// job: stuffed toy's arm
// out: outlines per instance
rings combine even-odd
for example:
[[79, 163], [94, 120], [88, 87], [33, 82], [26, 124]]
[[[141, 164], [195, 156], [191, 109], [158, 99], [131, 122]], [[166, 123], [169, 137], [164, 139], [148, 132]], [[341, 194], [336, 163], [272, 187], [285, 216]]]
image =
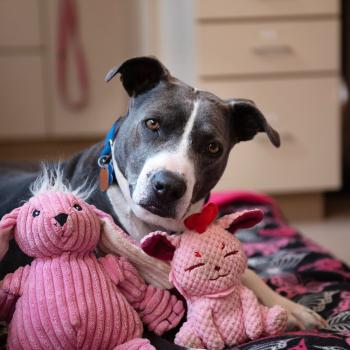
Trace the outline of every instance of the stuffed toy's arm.
[[220, 350], [225, 347], [225, 343], [220, 334], [215, 324], [213, 317], [212, 310], [210, 306], [205, 300], [199, 300], [192, 305], [191, 315], [193, 315], [192, 322], [193, 327], [195, 332], [205, 345], [209, 349], [213, 350], [217, 349]]
[[22, 295], [30, 270], [30, 265], [18, 268], [14, 273], [7, 274], [4, 279], [0, 283], [0, 321], [6, 320], [5, 321], [9, 320], [12, 316], [17, 299]]
[[255, 294], [249, 289], [242, 285], [240, 293], [243, 311], [244, 324], [247, 336], [253, 340], [259, 338], [263, 332], [264, 328], [264, 321], [262, 313], [262, 308]]
[[148, 329], [159, 335], [173, 328], [179, 323], [185, 312], [182, 301], [178, 300], [175, 296], [170, 294], [169, 291], [158, 288], [151, 285], [147, 285], [134, 266], [125, 258], [112, 255], [109, 255], [99, 260], [118, 288], [128, 301], [135, 309]]

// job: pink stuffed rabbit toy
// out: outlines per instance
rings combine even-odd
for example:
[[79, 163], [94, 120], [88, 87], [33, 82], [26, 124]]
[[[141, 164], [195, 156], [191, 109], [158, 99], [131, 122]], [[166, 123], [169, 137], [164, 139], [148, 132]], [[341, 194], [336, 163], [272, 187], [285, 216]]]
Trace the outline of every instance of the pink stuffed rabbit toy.
[[126, 259], [110, 255], [100, 258], [96, 258], [93, 251], [98, 243], [103, 226], [102, 219], [113, 220], [109, 216], [72, 193], [62, 184], [53, 183], [51, 176], [50, 184], [44, 184], [28, 202], [4, 216], [0, 223], [0, 259], [2, 259], [8, 247], [8, 240], [13, 236], [22, 250], [28, 255], [35, 258], [31, 264], [17, 269], [14, 273], [6, 275], [0, 283], [0, 320], [9, 319], [8, 349], [96, 349], [145, 350], [154, 349], [147, 339], [142, 339], [143, 327], [142, 321], [155, 333], [160, 334], [175, 326], [184, 314], [184, 305], [168, 292], [146, 284], [135, 269]]
[[261, 220], [263, 215], [260, 210], [249, 210], [225, 216], [213, 222], [217, 214], [217, 207], [211, 203], [199, 214], [194, 214], [185, 220], [186, 231], [179, 236], [170, 236], [163, 232], [155, 232], [148, 235], [142, 242], [142, 248], [150, 255], [165, 260], [171, 261], [170, 279], [174, 285], [186, 299], [188, 306], [188, 312], [187, 319], [176, 336], [175, 343], [182, 346], [220, 350], [227, 346], [233, 346], [251, 339], [256, 339], [263, 335], [275, 335], [285, 330], [287, 322], [287, 312], [279, 306], [275, 306], [269, 309], [259, 303], [252, 291], [243, 286], [240, 280], [243, 273], [247, 267], [247, 260], [239, 241], [227, 229], [235, 230], [253, 226]]

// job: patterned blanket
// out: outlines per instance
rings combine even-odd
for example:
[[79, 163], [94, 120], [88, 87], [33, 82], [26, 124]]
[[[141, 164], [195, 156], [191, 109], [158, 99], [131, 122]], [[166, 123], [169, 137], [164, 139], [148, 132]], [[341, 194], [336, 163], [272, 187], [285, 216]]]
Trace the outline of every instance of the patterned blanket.
[[[265, 219], [253, 229], [238, 231], [237, 236], [241, 241], [249, 258], [249, 266], [262, 276], [269, 285], [283, 295], [314, 310], [328, 320], [330, 328], [326, 330], [289, 332], [282, 336], [265, 338], [245, 344], [234, 349], [238, 350], [343, 350], [350, 349], [350, 269], [323, 248], [305, 238], [298, 232], [287, 224], [275, 203], [267, 196], [249, 193], [234, 192], [211, 196], [211, 201], [215, 202], [220, 206], [221, 214], [225, 214], [246, 208], [260, 208], [265, 212]], [[0, 349], [4, 349], [6, 340], [6, 325], [0, 325]]]
[[317, 350], [341, 350], [350, 349], [350, 269], [326, 250], [303, 236], [287, 224], [276, 204], [267, 196], [249, 193], [239, 193], [235, 192], [212, 196], [212, 200], [221, 206], [221, 215], [246, 208], [259, 208], [265, 212], [264, 220], [252, 229], [238, 231], [237, 236], [243, 244], [245, 251], [249, 258], [248, 263], [250, 268], [254, 269], [268, 284], [279, 293], [314, 310], [329, 322], [330, 330], [288, 332], [286, 335], [280, 337], [266, 338], [243, 345], [235, 349], [246, 350]]

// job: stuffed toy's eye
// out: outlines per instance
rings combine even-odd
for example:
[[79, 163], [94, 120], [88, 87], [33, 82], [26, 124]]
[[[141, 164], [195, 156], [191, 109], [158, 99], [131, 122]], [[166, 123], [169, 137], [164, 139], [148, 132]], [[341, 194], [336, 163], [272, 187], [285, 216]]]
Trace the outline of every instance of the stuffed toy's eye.
[[40, 215], [40, 211], [36, 209], [32, 212], [32, 216], [35, 217], [39, 216]]
[[82, 207], [78, 204], [74, 204], [73, 207], [78, 211], [82, 211]]
[[196, 268], [200, 267], [204, 265], [204, 263], [199, 263], [195, 265], [193, 265], [185, 269], [185, 271], [190, 271]]
[[157, 120], [153, 119], [149, 119], [145, 121], [145, 123], [148, 129], [152, 130], [153, 131], [158, 131], [160, 128], [160, 124]]
[[226, 257], [237, 254], [238, 252], [238, 250], [233, 250], [235, 251], [231, 251], [225, 254], [224, 257]]

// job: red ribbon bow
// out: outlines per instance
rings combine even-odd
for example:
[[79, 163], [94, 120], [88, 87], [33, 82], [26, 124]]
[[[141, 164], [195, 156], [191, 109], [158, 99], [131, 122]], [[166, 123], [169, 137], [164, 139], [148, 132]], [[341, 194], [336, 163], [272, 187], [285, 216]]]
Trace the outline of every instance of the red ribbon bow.
[[195, 231], [200, 234], [205, 232], [207, 228], [215, 219], [218, 213], [218, 207], [213, 203], [209, 203], [208, 205], [204, 207], [200, 213], [197, 213], [190, 216], [185, 219], [184, 223], [187, 229]]

